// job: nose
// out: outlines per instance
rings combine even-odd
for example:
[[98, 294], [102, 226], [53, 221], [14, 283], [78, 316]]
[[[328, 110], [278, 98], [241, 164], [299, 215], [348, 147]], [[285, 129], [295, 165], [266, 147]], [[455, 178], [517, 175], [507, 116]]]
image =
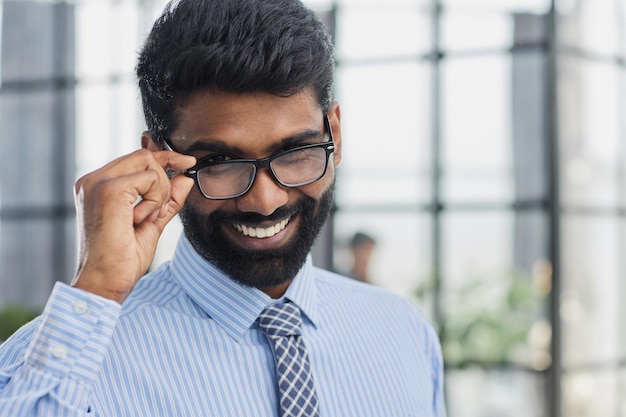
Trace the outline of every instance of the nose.
[[277, 183], [268, 169], [260, 169], [257, 173], [256, 177], [249, 191], [245, 194], [237, 199], [237, 206], [240, 211], [245, 212], [254, 212], [266, 216], [268, 216], [280, 207], [288, 204], [288, 189]]

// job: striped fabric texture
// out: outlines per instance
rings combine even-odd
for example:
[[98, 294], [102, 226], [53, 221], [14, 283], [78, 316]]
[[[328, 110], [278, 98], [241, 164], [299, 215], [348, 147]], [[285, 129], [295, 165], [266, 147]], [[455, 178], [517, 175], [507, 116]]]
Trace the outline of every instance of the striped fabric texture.
[[282, 300], [273, 300], [259, 290], [239, 285], [197, 254], [182, 236], [172, 260], [142, 279], [123, 306], [57, 282], [42, 316], [21, 329], [0, 347], [0, 417], [42, 416], [175, 417], [189, 416], [280, 417], [279, 389], [272, 347], [256, 320], [265, 308], [277, 302], [289, 302], [300, 309], [302, 317], [302, 340], [306, 346], [317, 395], [320, 417], [344, 417], [445, 416], [443, 393], [443, 367], [438, 340], [432, 328], [410, 302], [381, 289], [316, 268], [309, 259], [292, 283]]

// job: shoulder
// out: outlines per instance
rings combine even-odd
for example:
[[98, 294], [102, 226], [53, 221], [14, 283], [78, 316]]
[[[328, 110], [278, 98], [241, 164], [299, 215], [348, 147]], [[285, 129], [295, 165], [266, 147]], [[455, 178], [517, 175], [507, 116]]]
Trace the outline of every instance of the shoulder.
[[380, 346], [383, 339], [394, 341], [392, 345], [382, 344], [393, 351], [414, 352], [422, 352], [421, 358], [434, 358], [440, 361], [440, 346], [438, 334], [432, 324], [415, 303], [406, 298], [385, 289], [334, 273], [317, 268], [315, 272], [317, 293], [319, 325], [318, 330], [324, 333], [329, 332], [343, 340], [352, 339], [364, 346]]
[[342, 275], [318, 268], [314, 268], [318, 294], [319, 309], [334, 311], [353, 316], [356, 320], [360, 317], [382, 322], [392, 321], [429, 329], [431, 325], [416, 305], [408, 299], [383, 288], [356, 280]]

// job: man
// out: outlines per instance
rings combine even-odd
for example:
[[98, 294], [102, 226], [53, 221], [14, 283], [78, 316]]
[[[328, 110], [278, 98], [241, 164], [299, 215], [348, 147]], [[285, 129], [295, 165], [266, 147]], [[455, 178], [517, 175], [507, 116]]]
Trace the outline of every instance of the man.
[[369, 266], [376, 244], [376, 240], [371, 236], [362, 232], [356, 232], [350, 241], [350, 247], [353, 259], [352, 267], [349, 275], [353, 278], [363, 282], [369, 282]]
[[[182, 0], [168, 6], [154, 26], [140, 54], [137, 71], [148, 130], [142, 136], [142, 150], [120, 158], [78, 180], [75, 189], [80, 237], [79, 263], [72, 285], [56, 284], [42, 316], [20, 330], [0, 348], [0, 416], [337, 416], [444, 416], [441, 350], [432, 328], [408, 302], [373, 287], [313, 267], [308, 253], [331, 208], [335, 170], [341, 159], [340, 106], [331, 100], [333, 69], [332, 48], [322, 26], [313, 13], [296, 0]], [[178, 212], [185, 229], [172, 260], [140, 280], [151, 262], [162, 229]]]

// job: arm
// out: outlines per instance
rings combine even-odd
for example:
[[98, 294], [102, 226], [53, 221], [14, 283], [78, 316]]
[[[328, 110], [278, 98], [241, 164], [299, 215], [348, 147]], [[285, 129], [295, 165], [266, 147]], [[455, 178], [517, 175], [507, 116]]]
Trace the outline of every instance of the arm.
[[181, 174], [170, 180], [163, 169], [168, 166], [177, 170], [189, 168], [196, 162], [194, 158], [168, 151], [153, 152], [142, 150], [120, 158], [78, 180], [75, 188], [78, 228], [80, 234], [78, 269], [73, 281], [73, 288], [63, 284], [56, 285], [41, 317], [0, 346], [0, 417], [41, 416], [59, 415], [66, 416], [88, 415], [90, 408], [90, 396], [117, 322], [122, 303], [148, 268], [154, 255], [159, 237], [165, 226], [180, 210], [194, 182]]
[[86, 416], [90, 408], [90, 391], [96, 379], [114, 330], [121, 308], [118, 303], [57, 283], [54, 288], [42, 316], [19, 331], [0, 347], [0, 417], [33, 416]]

